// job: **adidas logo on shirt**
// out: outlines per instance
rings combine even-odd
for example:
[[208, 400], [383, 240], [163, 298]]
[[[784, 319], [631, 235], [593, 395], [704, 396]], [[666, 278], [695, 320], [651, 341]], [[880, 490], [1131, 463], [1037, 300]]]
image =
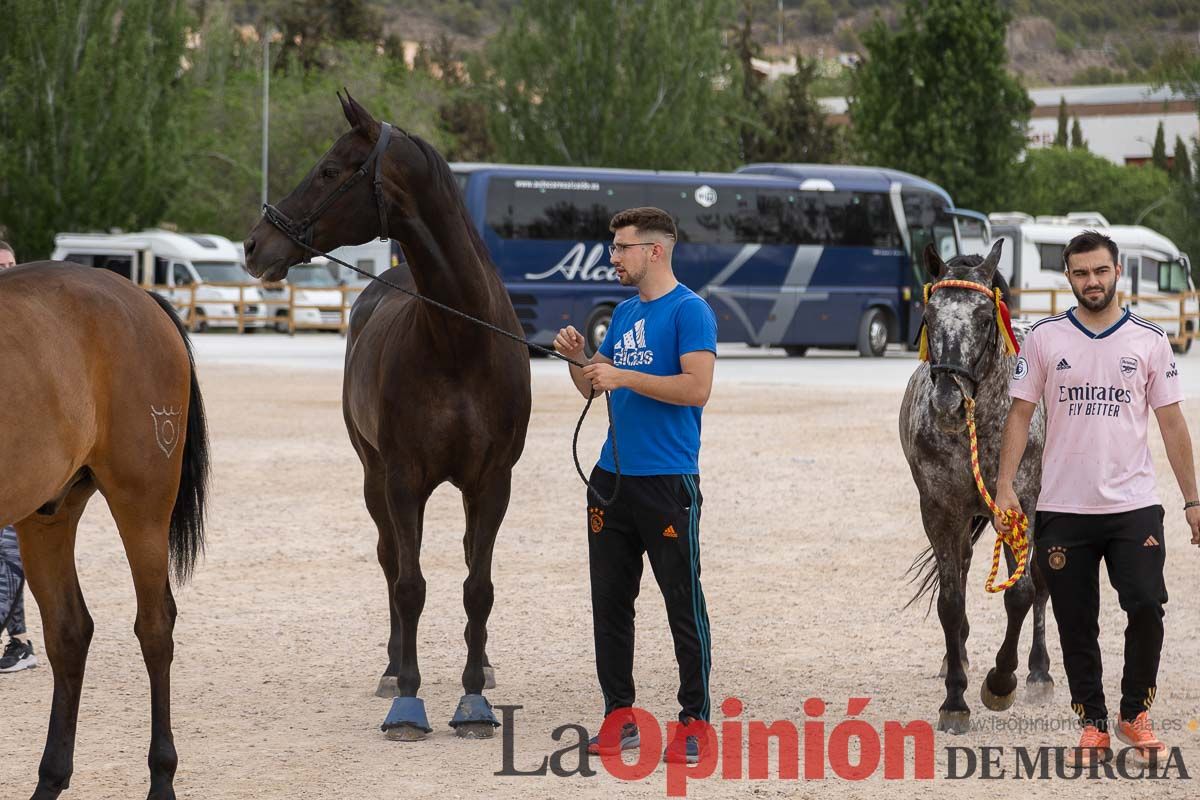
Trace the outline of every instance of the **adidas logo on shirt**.
[[1145, 540], [1144, 545], [1146, 547], [1152, 547], [1159, 546], [1159, 541], [1152, 534]]
[[619, 367], [649, 365], [653, 363], [653, 351], [646, 346], [645, 319], [640, 319], [635, 323], [633, 328], [625, 332], [614, 344], [614, 365]]
[[1055, 369], [1059, 371], [1064, 370], [1071, 369], [1071, 365], [1069, 364], [1065, 358], [1062, 358], [1058, 363]]

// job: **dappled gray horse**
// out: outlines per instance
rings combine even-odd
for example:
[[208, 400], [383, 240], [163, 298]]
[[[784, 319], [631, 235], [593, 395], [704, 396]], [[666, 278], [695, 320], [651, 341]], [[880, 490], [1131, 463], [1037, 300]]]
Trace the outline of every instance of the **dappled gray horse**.
[[[964, 395], [974, 396], [981, 475], [994, 493], [1004, 423], [1011, 403], [1007, 386], [1017, 358], [1007, 355], [994, 299], [970, 288], [945, 287], [931, 294], [924, 312], [929, 358], [910, 377], [899, 416], [900, 440], [920, 495], [921, 516], [930, 547], [912, 564], [921, 586], [912, 601], [937, 590], [937, 606], [947, 646], [943, 665], [947, 694], [939, 712], [938, 729], [960, 734], [968, 729], [970, 712], [964, 699], [968, 662], [965, 648], [969, 627], [965, 608], [966, 584], [974, 543], [990, 525], [991, 513], [979, 493], [972, 472]], [[1007, 710], [1016, 696], [1019, 634], [1030, 607], [1034, 606], [1034, 630], [1026, 688], [1027, 699], [1045, 703], [1054, 693], [1045, 638], [1046, 587], [1033, 566], [1032, 545], [1028, 570], [1003, 596], [1008, 620], [1005, 638], [981, 689], [981, 700], [990, 710]], [[934, 281], [968, 280], [984, 287], [999, 287], [1007, 300], [1008, 285], [996, 271], [1003, 240], [995, 244], [987, 257], [959, 256], [944, 264], [931, 244], [924, 253], [925, 267]], [[1045, 433], [1044, 413], [1040, 405], [1031, 423], [1029, 440], [1013, 486], [1025, 512], [1032, 516], [1040, 489], [1042, 451]], [[1016, 566], [1012, 552], [1004, 547], [1009, 575]]]

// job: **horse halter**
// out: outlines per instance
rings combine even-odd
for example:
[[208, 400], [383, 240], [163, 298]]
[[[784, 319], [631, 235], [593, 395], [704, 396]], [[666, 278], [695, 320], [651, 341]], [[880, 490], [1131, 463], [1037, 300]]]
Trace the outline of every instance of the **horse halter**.
[[984, 294], [995, 303], [996, 311], [996, 324], [988, 347], [982, 351], [970, 368], [957, 364], [938, 363], [933, 361], [929, 348], [927, 328], [923, 319], [919, 338], [920, 342], [919, 353], [921, 360], [930, 362], [931, 376], [940, 372], [947, 373], [956, 378], [961, 375], [977, 385], [980, 382], [976, 372], [980, 362], [992, 348], [998, 334], [1003, 336], [1006, 354], [1015, 355], [1020, 351], [1012, 332], [1010, 318], [1007, 306], [1004, 302], [999, 288], [990, 288], [974, 281], [949, 279], [932, 284], [924, 284], [924, 300], [927, 311], [930, 297], [934, 292], [941, 289], [956, 288], [966, 289]]
[[365, 176], [374, 162], [373, 188], [380, 224], [380, 240], [388, 240], [387, 222], [383, 192], [382, 173], [383, 154], [386, 150], [391, 136], [392, 126], [386, 122], [382, 122], [379, 136], [371, 152], [359, 169], [330, 194], [311, 212], [298, 222], [294, 221], [272, 204], [263, 203], [263, 215], [265, 219], [291, 238], [311, 248], [313, 226], [325, 211], [360, 179]]

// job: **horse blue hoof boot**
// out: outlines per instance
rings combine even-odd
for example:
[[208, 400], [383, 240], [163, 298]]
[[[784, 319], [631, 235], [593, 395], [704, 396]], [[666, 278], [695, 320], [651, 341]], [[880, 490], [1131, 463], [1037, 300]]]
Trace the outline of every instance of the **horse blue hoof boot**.
[[433, 730], [429, 725], [423, 700], [416, 697], [396, 697], [388, 714], [381, 728], [389, 740], [398, 741], [417, 741], [425, 738]]
[[492, 738], [495, 728], [500, 726], [493, 713], [491, 705], [482, 694], [466, 694], [461, 698], [455, 713], [449, 724], [455, 730], [457, 735], [464, 738]]

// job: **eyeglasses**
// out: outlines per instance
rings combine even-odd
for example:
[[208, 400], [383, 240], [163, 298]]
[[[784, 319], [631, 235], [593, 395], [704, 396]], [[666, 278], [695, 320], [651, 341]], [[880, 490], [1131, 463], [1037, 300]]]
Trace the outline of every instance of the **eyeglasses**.
[[628, 248], [638, 246], [653, 246], [660, 243], [654, 242], [643, 242], [641, 243], [618, 243], [610, 244], [607, 249], [610, 257], [615, 256], [618, 252], [623, 253]]

